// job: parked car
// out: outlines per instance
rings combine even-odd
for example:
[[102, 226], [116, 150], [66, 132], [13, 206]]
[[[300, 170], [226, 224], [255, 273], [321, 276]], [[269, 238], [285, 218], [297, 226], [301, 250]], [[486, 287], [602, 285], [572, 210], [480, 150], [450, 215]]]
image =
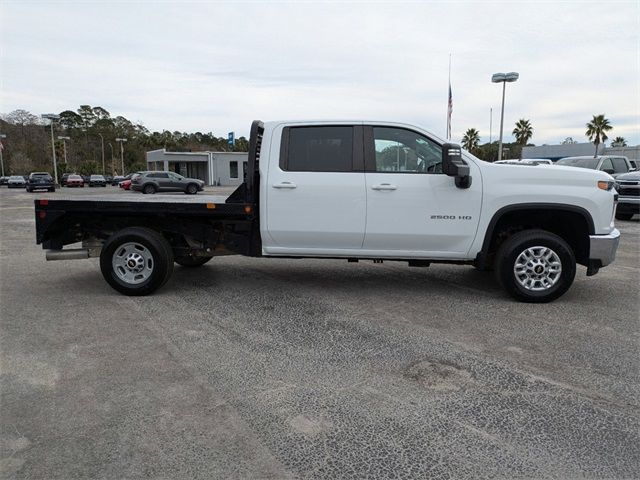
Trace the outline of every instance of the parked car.
[[124, 181], [125, 179], [125, 177], [123, 176], [117, 175], [112, 178], [111, 183], [112, 186], [118, 186], [120, 182]]
[[636, 160], [629, 159], [629, 162], [633, 170], [636, 171], [638, 170], [638, 164]]
[[146, 172], [141, 172], [133, 176], [131, 182], [131, 189], [135, 191], [139, 191], [146, 194], [153, 194], [157, 192], [183, 192], [187, 194], [194, 194], [203, 190], [204, 184], [202, 180], [184, 177], [174, 172], [166, 171], [148, 171]]
[[7, 183], [9, 189], [10, 188], [25, 188], [27, 183], [23, 176], [10, 176]]
[[640, 214], [640, 172], [636, 171], [619, 175], [616, 179], [616, 189], [619, 195], [616, 210], [616, 218], [620, 220], [630, 220], [634, 214]]
[[6, 185], [8, 184], [9, 176], [1, 176], [0, 179], [0, 186], [2, 185]]
[[66, 182], [69, 176], [73, 174], [71, 173], [63, 173], [60, 180], [60, 185], [64, 187], [65, 185], [66, 187]]
[[106, 187], [106, 180], [103, 175], [91, 175], [90, 178], [89, 183], [89, 187], [99, 186], [104, 187]]
[[124, 189], [125, 190], [130, 190], [131, 186], [131, 179], [126, 179], [118, 183], [120, 188]]
[[110, 185], [112, 184], [113, 177], [110, 175], [105, 175], [104, 177], [107, 184]]
[[51, 175], [47, 172], [32, 172], [29, 177], [26, 183], [26, 189], [28, 192], [32, 192], [36, 190], [46, 190], [50, 192], [55, 192], [55, 185], [54, 180]]
[[556, 165], [570, 166], [575, 167], [584, 168], [603, 171], [613, 176], [614, 178], [621, 174], [626, 173], [633, 170], [633, 169], [627, 157], [619, 156], [602, 155], [597, 157], [585, 156], [567, 157], [557, 161]]
[[74, 174], [70, 175], [69, 175], [66, 181], [66, 186], [70, 188], [73, 187], [84, 187], [84, 181], [82, 177], [82, 176]]

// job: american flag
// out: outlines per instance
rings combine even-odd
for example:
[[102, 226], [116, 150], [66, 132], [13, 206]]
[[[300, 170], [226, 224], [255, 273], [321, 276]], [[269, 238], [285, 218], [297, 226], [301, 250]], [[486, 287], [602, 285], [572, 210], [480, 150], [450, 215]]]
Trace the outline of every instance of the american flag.
[[451, 119], [453, 106], [452, 95], [451, 84], [449, 80], [448, 101], [447, 122], [447, 139], [451, 139]]

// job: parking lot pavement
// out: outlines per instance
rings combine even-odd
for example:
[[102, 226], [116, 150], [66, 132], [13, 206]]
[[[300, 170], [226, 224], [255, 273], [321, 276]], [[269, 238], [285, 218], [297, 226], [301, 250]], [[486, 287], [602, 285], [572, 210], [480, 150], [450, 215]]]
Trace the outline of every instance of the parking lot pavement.
[[491, 276], [468, 267], [437, 265], [427, 268], [408, 268], [405, 264], [308, 260], [283, 260], [221, 257], [196, 270], [177, 267], [171, 281], [153, 297], [133, 298], [118, 295], [102, 280], [96, 260], [48, 263], [34, 240], [32, 195], [0, 188], [1, 362], [0, 467], [7, 478], [298, 478], [635, 478], [640, 470], [639, 354], [640, 221], [616, 222], [623, 235], [616, 262], [589, 279], [581, 266], [572, 289], [555, 303], [540, 305], [515, 303], [502, 292]]

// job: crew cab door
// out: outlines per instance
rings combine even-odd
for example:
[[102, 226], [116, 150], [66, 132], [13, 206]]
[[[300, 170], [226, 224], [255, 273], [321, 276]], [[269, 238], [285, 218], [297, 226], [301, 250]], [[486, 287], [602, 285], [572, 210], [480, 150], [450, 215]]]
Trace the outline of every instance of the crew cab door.
[[271, 254], [290, 254], [329, 255], [344, 251], [361, 250], [365, 230], [366, 204], [362, 136], [362, 126], [350, 124], [314, 125], [280, 127], [274, 131], [266, 188], [266, 238], [262, 238], [264, 251]]
[[482, 181], [479, 169], [474, 163], [468, 162], [471, 169], [472, 185], [468, 188], [457, 188], [453, 177], [442, 174], [442, 149], [438, 143], [419, 132], [400, 127], [364, 126], [364, 135], [367, 202], [367, 222], [363, 250], [383, 251], [399, 257], [465, 258], [476, 234], [482, 201]]

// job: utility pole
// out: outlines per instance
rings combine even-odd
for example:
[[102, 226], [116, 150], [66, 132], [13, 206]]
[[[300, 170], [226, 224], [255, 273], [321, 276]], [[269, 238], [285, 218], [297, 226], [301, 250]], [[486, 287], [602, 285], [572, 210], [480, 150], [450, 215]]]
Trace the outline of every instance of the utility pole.
[[3, 177], [5, 176], [3, 159], [3, 155], [4, 145], [1, 141], [6, 138], [6, 134], [0, 134], [0, 158], [1, 174]]
[[56, 114], [43, 114], [41, 118], [49, 119], [50, 121], [51, 132], [52, 152], [54, 172], [54, 176], [55, 184], [58, 184], [57, 164], [56, 159], [55, 149], [54, 130], [54, 122], [60, 118], [60, 116]]
[[64, 159], [64, 163], [67, 164], [67, 157], [66, 140], [70, 140], [70, 137], [68, 136], [58, 136], [58, 139], [63, 141]]
[[100, 133], [98, 133], [101, 139], [101, 143], [102, 163], [102, 174], [105, 175], [105, 161], [104, 142], [104, 138], [102, 134]]
[[122, 174], [124, 177], [125, 169], [124, 171], [123, 151], [123, 144], [128, 141], [127, 140], [126, 138], [116, 138], [115, 141], [120, 143], [121, 162]]

